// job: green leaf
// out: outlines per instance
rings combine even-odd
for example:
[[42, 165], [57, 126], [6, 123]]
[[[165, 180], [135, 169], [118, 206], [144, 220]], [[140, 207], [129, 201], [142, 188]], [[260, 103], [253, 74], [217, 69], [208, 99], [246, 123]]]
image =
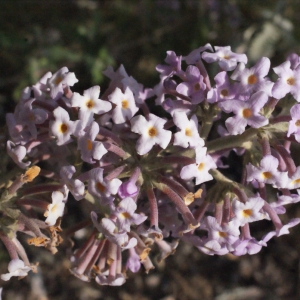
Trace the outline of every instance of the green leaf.
[[9, 239], [12, 239], [15, 235], [15, 233], [18, 229], [18, 224], [17, 220], [13, 219], [9, 217], [1, 217], [0, 220], [0, 229], [7, 235]]

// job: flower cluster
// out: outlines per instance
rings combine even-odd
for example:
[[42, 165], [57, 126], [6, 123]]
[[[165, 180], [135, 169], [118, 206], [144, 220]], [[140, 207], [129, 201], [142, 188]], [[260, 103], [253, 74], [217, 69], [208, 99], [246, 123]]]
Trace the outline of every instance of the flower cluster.
[[[159, 262], [174, 253], [179, 242], [186, 241], [208, 255], [223, 255], [229, 253], [234, 255], [255, 254], [273, 237], [289, 233], [289, 228], [299, 223], [298, 217], [283, 224], [278, 215], [286, 213], [285, 205], [300, 202], [300, 166], [296, 166], [291, 150], [300, 146], [300, 80], [300, 58], [295, 54], [290, 55], [287, 61], [273, 69], [274, 74], [270, 73], [270, 60], [264, 56], [254, 66], [247, 68], [247, 55], [232, 52], [230, 47], [212, 47], [208, 44], [182, 57], [168, 50], [165, 64], [156, 66], [161, 80], [153, 89], [145, 88], [126, 72], [123, 66], [114, 71], [110, 66], [104, 73], [110, 80], [109, 86], [101, 94], [99, 85], [91, 87], [81, 93], [71, 91], [78, 79], [65, 67], [53, 74], [49, 72], [34, 85], [24, 89], [14, 113], [7, 114], [7, 122], [10, 138], [7, 142], [7, 153], [20, 169], [25, 169], [2, 194], [0, 204], [2, 218], [0, 236], [11, 258], [7, 273], [0, 277], [7, 281], [13, 276], [24, 276], [34, 268], [17, 237], [20, 231], [30, 236], [28, 244], [45, 247], [54, 254], [61, 243], [65, 243], [80, 230], [84, 230], [86, 240], [71, 254], [72, 273], [85, 282], [94, 279], [99, 285], [122, 285], [126, 279], [126, 271], [137, 272], [142, 264], [147, 272], [153, 268], [151, 250], [157, 245]], [[263, 237], [257, 237], [251, 230], [251, 223], [267, 219], [275, 225], [272, 231], [265, 230]], [[65, 208], [72, 201], [83, 221], [73, 224], [71, 219], [63, 229], [59, 225], [70, 216]], [[205, 64], [217, 63], [220, 69], [212, 81], [207, 71]], [[229, 167], [233, 176], [228, 178], [222, 170]], [[230, 151], [234, 152], [237, 159], [229, 158]], [[45, 219], [38, 215], [38, 211], [42, 212]]]

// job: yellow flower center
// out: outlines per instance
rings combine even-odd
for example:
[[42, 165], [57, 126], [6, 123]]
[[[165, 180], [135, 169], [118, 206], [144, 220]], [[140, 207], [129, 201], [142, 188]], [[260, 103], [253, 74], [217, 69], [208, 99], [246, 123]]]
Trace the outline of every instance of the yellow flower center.
[[62, 82], [63, 78], [60, 76], [58, 76], [54, 81], [55, 84], [58, 85]]
[[185, 131], [185, 135], [188, 136], [192, 136], [192, 131], [188, 128], [186, 128]]
[[204, 163], [200, 163], [198, 166], [198, 170], [201, 171], [204, 169], [205, 165]]
[[122, 107], [123, 109], [127, 109], [129, 105], [128, 101], [125, 99], [123, 100], [122, 100], [121, 104], [122, 102]]
[[35, 115], [32, 113], [30, 113], [29, 116], [29, 120], [31, 121], [35, 121]]
[[220, 93], [221, 96], [224, 97], [228, 96], [229, 94], [228, 90], [226, 89], [222, 89]]
[[299, 184], [300, 182], [300, 178], [297, 179], [292, 182], [294, 185], [296, 184]]
[[153, 137], [157, 135], [157, 131], [156, 128], [152, 127], [148, 129], [148, 135], [151, 137]]
[[227, 237], [227, 233], [225, 232], [223, 232], [219, 231], [218, 233], [220, 237], [224, 238]]
[[243, 210], [242, 215], [246, 218], [252, 216], [253, 213], [251, 209], [245, 209], [247, 210]]
[[51, 209], [52, 214], [53, 213], [57, 211], [57, 204], [54, 204]]
[[264, 179], [269, 179], [273, 177], [271, 176], [273, 176], [271, 172], [264, 172], [263, 171], [262, 176]]
[[194, 86], [195, 91], [199, 91], [200, 89], [201, 88], [199, 83], [196, 83]]
[[296, 126], [300, 126], [300, 120], [297, 120], [295, 123]]
[[90, 109], [94, 107], [94, 101], [90, 99], [86, 102], [86, 106], [89, 110]]
[[244, 118], [250, 118], [252, 115], [252, 110], [248, 108], [245, 109], [244, 108], [242, 114]]
[[104, 192], [105, 190], [105, 186], [104, 186], [99, 182], [97, 182], [96, 185], [96, 189], [100, 191], [100, 192]]
[[68, 125], [63, 123], [63, 124], [60, 125], [60, 130], [63, 134], [64, 133], [68, 131]]
[[120, 213], [121, 217], [125, 219], [129, 219], [131, 217], [129, 213], [127, 212], [122, 212], [124, 213]]
[[257, 77], [253, 74], [249, 76], [248, 79], [248, 84], [255, 84], [257, 81]]
[[287, 79], [287, 84], [292, 85], [296, 84], [295, 83], [295, 79], [292, 77], [291, 77]]
[[90, 151], [92, 150], [93, 146], [92, 141], [91, 140], [87, 140], [87, 150]]

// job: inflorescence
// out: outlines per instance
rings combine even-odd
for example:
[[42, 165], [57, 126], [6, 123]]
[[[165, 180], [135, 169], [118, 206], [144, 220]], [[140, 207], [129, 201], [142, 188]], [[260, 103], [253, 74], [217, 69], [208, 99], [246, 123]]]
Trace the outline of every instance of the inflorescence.
[[[147, 272], [154, 268], [152, 261], [156, 251], [158, 262], [174, 253], [180, 241], [189, 243], [208, 255], [223, 255], [230, 253], [237, 256], [258, 253], [272, 237], [290, 233], [289, 229], [300, 222], [300, 217], [282, 222], [278, 215], [286, 213], [285, 205], [300, 202], [300, 167], [294, 162], [292, 150], [300, 146], [300, 89], [300, 57], [292, 53], [285, 62], [272, 69], [276, 74], [270, 74], [270, 60], [264, 56], [252, 68], [247, 68], [247, 55], [232, 52], [230, 47], [212, 47], [208, 44], [193, 51], [187, 56], [179, 56], [168, 50], [165, 64], [156, 67], [161, 80], [153, 89], [145, 88], [126, 72], [123, 66], [115, 71], [110, 67], [103, 73], [110, 79], [109, 87], [100, 95], [100, 86], [94, 86], [80, 93], [72, 92], [71, 87], [79, 80], [65, 66], [55, 73], [47, 73], [34, 85], [24, 89], [14, 113], [7, 113], [7, 122], [10, 138], [7, 142], [7, 152], [22, 173], [2, 184], [0, 237], [10, 256], [8, 273], [1, 275], [2, 280], [8, 280], [13, 276], [24, 277], [31, 270], [36, 271], [36, 265], [30, 263], [25, 250], [18, 237], [22, 233], [29, 236], [28, 244], [45, 248], [55, 254], [59, 245], [70, 248], [71, 273], [85, 281], [95, 280], [99, 285], [122, 285], [126, 279], [126, 271], [137, 272], [142, 264]], [[74, 245], [70, 241], [82, 229], [85, 235], [85, 242]], [[205, 66], [213, 62], [219, 70], [213, 79], [209, 76]], [[66, 209], [67, 200], [78, 213], [77, 219], [70, 216]], [[252, 222], [259, 222], [263, 225], [257, 237], [251, 228]], [[271, 230], [260, 220], [269, 220], [274, 226]]]

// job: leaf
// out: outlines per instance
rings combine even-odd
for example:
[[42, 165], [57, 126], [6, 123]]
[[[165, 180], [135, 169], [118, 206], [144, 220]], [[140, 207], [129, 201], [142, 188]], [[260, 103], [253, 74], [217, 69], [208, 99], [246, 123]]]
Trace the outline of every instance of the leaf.
[[17, 220], [16, 220], [12, 218], [4, 216], [6, 217], [0, 217], [0, 229], [7, 235], [9, 239], [12, 239], [15, 235], [15, 233], [18, 229], [18, 224]]

